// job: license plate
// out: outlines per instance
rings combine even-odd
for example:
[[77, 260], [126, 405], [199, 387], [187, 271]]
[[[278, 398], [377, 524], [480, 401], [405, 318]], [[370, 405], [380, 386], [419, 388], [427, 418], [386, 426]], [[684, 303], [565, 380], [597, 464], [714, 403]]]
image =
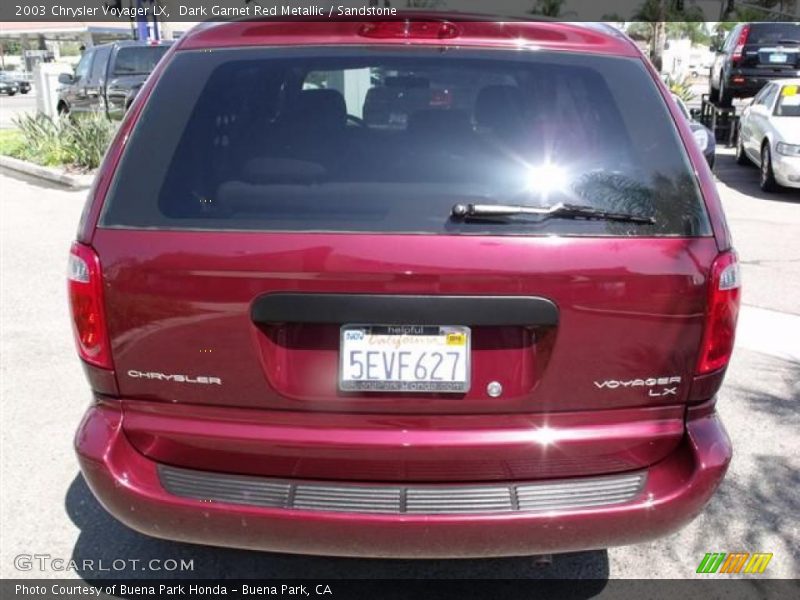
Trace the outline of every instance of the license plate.
[[463, 393], [470, 389], [470, 328], [457, 326], [374, 325], [344, 325], [340, 333], [340, 363], [339, 386], [342, 391]]
[[783, 64], [788, 62], [788, 55], [784, 53], [770, 53], [769, 56], [769, 63]]

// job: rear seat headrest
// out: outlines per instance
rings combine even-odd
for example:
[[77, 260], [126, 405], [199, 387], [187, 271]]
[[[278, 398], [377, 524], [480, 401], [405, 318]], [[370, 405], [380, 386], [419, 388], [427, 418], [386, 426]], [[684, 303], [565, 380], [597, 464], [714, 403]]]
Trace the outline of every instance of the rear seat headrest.
[[468, 113], [461, 110], [439, 109], [425, 109], [414, 112], [410, 115], [407, 126], [407, 131], [414, 135], [430, 136], [447, 135], [470, 133], [471, 129]]
[[523, 118], [523, 101], [521, 91], [517, 87], [509, 85], [490, 85], [481, 89], [476, 100], [474, 115], [475, 121], [478, 126], [502, 131], [514, 130], [522, 124]]
[[302, 91], [293, 100], [287, 111], [286, 119], [291, 121], [293, 125], [299, 125], [306, 128], [321, 128], [328, 129], [346, 126], [347, 116], [346, 103], [344, 97], [337, 89], [313, 89]]

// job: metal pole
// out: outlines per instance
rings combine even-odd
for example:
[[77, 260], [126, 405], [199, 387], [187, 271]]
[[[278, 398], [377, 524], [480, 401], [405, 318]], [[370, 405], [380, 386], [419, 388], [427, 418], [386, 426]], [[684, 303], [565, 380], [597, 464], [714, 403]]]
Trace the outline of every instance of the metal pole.
[[[154, 11], [153, 18], [153, 39], [160, 40], [160, 37], [158, 23], [158, 18]], [[153, 7], [157, 6], [157, 0], [152, 0]]]
[[148, 25], [147, 19], [139, 14], [142, 8], [142, 0], [136, 0], [137, 9], [137, 13], [136, 17], [138, 38], [140, 40], [147, 40], [149, 36]]

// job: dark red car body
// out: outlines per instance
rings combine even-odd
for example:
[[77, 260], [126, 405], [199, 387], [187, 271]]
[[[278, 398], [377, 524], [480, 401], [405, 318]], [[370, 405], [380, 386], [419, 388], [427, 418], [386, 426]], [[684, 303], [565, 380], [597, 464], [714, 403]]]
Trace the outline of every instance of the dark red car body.
[[[331, 232], [191, 231], [103, 227], [99, 217], [129, 140], [166, 66], [181, 52], [232, 47], [352, 45], [407, 46], [408, 37], [364, 37], [361, 23], [236, 22], [199, 27], [176, 43], [148, 81], [124, 121], [93, 187], [72, 253], [88, 264], [94, 313], [85, 318], [97, 327], [99, 355], [81, 354], [95, 398], [76, 434], [76, 448], [86, 482], [107, 510], [130, 527], [153, 536], [206, 544], [302, 553], [383, 557], [455, 557], [516, 555], [571, 551], [640, 542], [678, 530], [700, 512], [724, 477], [731, 455], [731, 444], [714, 408], [731, 348], [710, 369], [698, 367], [713, 330], [716, 304], [728, 309], [724, 345], [731, 345], [738, 297], [718, 300], [714, 290], [720, 270], [735, 261], [721, 206], [705, 160], [655, 72], [650, 75], [671, 114], [702, 195], [712, 234], [694, 237], [466, 236]], [[472, 387], [457, 398], [443, 394], [344, 394], [337, 389], [339, 322], [254, 322], [253, 307], [263, 297], [283, 293], [372, 297], [546, 298], [558, 308], [557, 324], [507, 324], [500, 318], [472, 327]], [[532, 45], [556, 52], [644, 58], [625, 37], [575, 24], [459, 22], [456, 36], [413, 39], [413, 45], [489, 49]], [[484, 390], [493, 379], [505, 382], [502, 397], [490, 398]], [[80, 289], [72, 291], [74, 313], [80, 305]], [[508, 495], [508, 506], [485, 500]], [[413, 498], [421, 498], [423, 509], [411, 510]]]

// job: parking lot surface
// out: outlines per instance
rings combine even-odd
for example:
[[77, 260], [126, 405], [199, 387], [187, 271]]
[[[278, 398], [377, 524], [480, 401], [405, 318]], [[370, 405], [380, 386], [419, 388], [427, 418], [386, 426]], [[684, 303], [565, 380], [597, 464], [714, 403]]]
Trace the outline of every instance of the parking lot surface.
[[36, 95], [35, 89], [27, 94], [17, 94], [14, 96], [0, 96], [0, 129], [10, 128], [14, 127], [14, 118], [19, 115], [33, 113], [36, 109]]
[[[536, 566], [531, 558], [445, 561], [379, 560], [295, 556], [203, 547], [157, 540], [135, 533], [113, 519], [95, 501], [79, 473], [72, 449], [72, 435], [91, 396], [73, 348], [66, 301], [65, 262], [85, 195], [43, 185], [5, 172], [0, 174], [0, 221], [2, 296], [2, 326], [0, 426], [0, 466], [3, 493], [0, 497], [0, 577], [162, 577], [176, 574], [142, 568], [150, 559], [192, 559], [194, 570], [179, 574], [187, 577], [336, 578], [691, 578], [705, 552], [773, 552], [768, 572], [771, 577], [800, 577], [800, 494], [800, 411], [800, 358], [797, 354], [800, 336], [800, 194], [765, 195], [757, 189], [758, 170], [736, 166], [729, 151], [718, 157], [719, 187], [742, 263], [745, 284], [742, 329], [718, 407], [734, 443], [735, 456], [726, 480], [704, 513], [681, 532], [653, 543], [557, 556], [551, 566]], [[55, 558], [111, 562], [118, 559], [142, 561], [110, 573], [45, 569], [19, 570], [15, 556], [45, 553]]]

